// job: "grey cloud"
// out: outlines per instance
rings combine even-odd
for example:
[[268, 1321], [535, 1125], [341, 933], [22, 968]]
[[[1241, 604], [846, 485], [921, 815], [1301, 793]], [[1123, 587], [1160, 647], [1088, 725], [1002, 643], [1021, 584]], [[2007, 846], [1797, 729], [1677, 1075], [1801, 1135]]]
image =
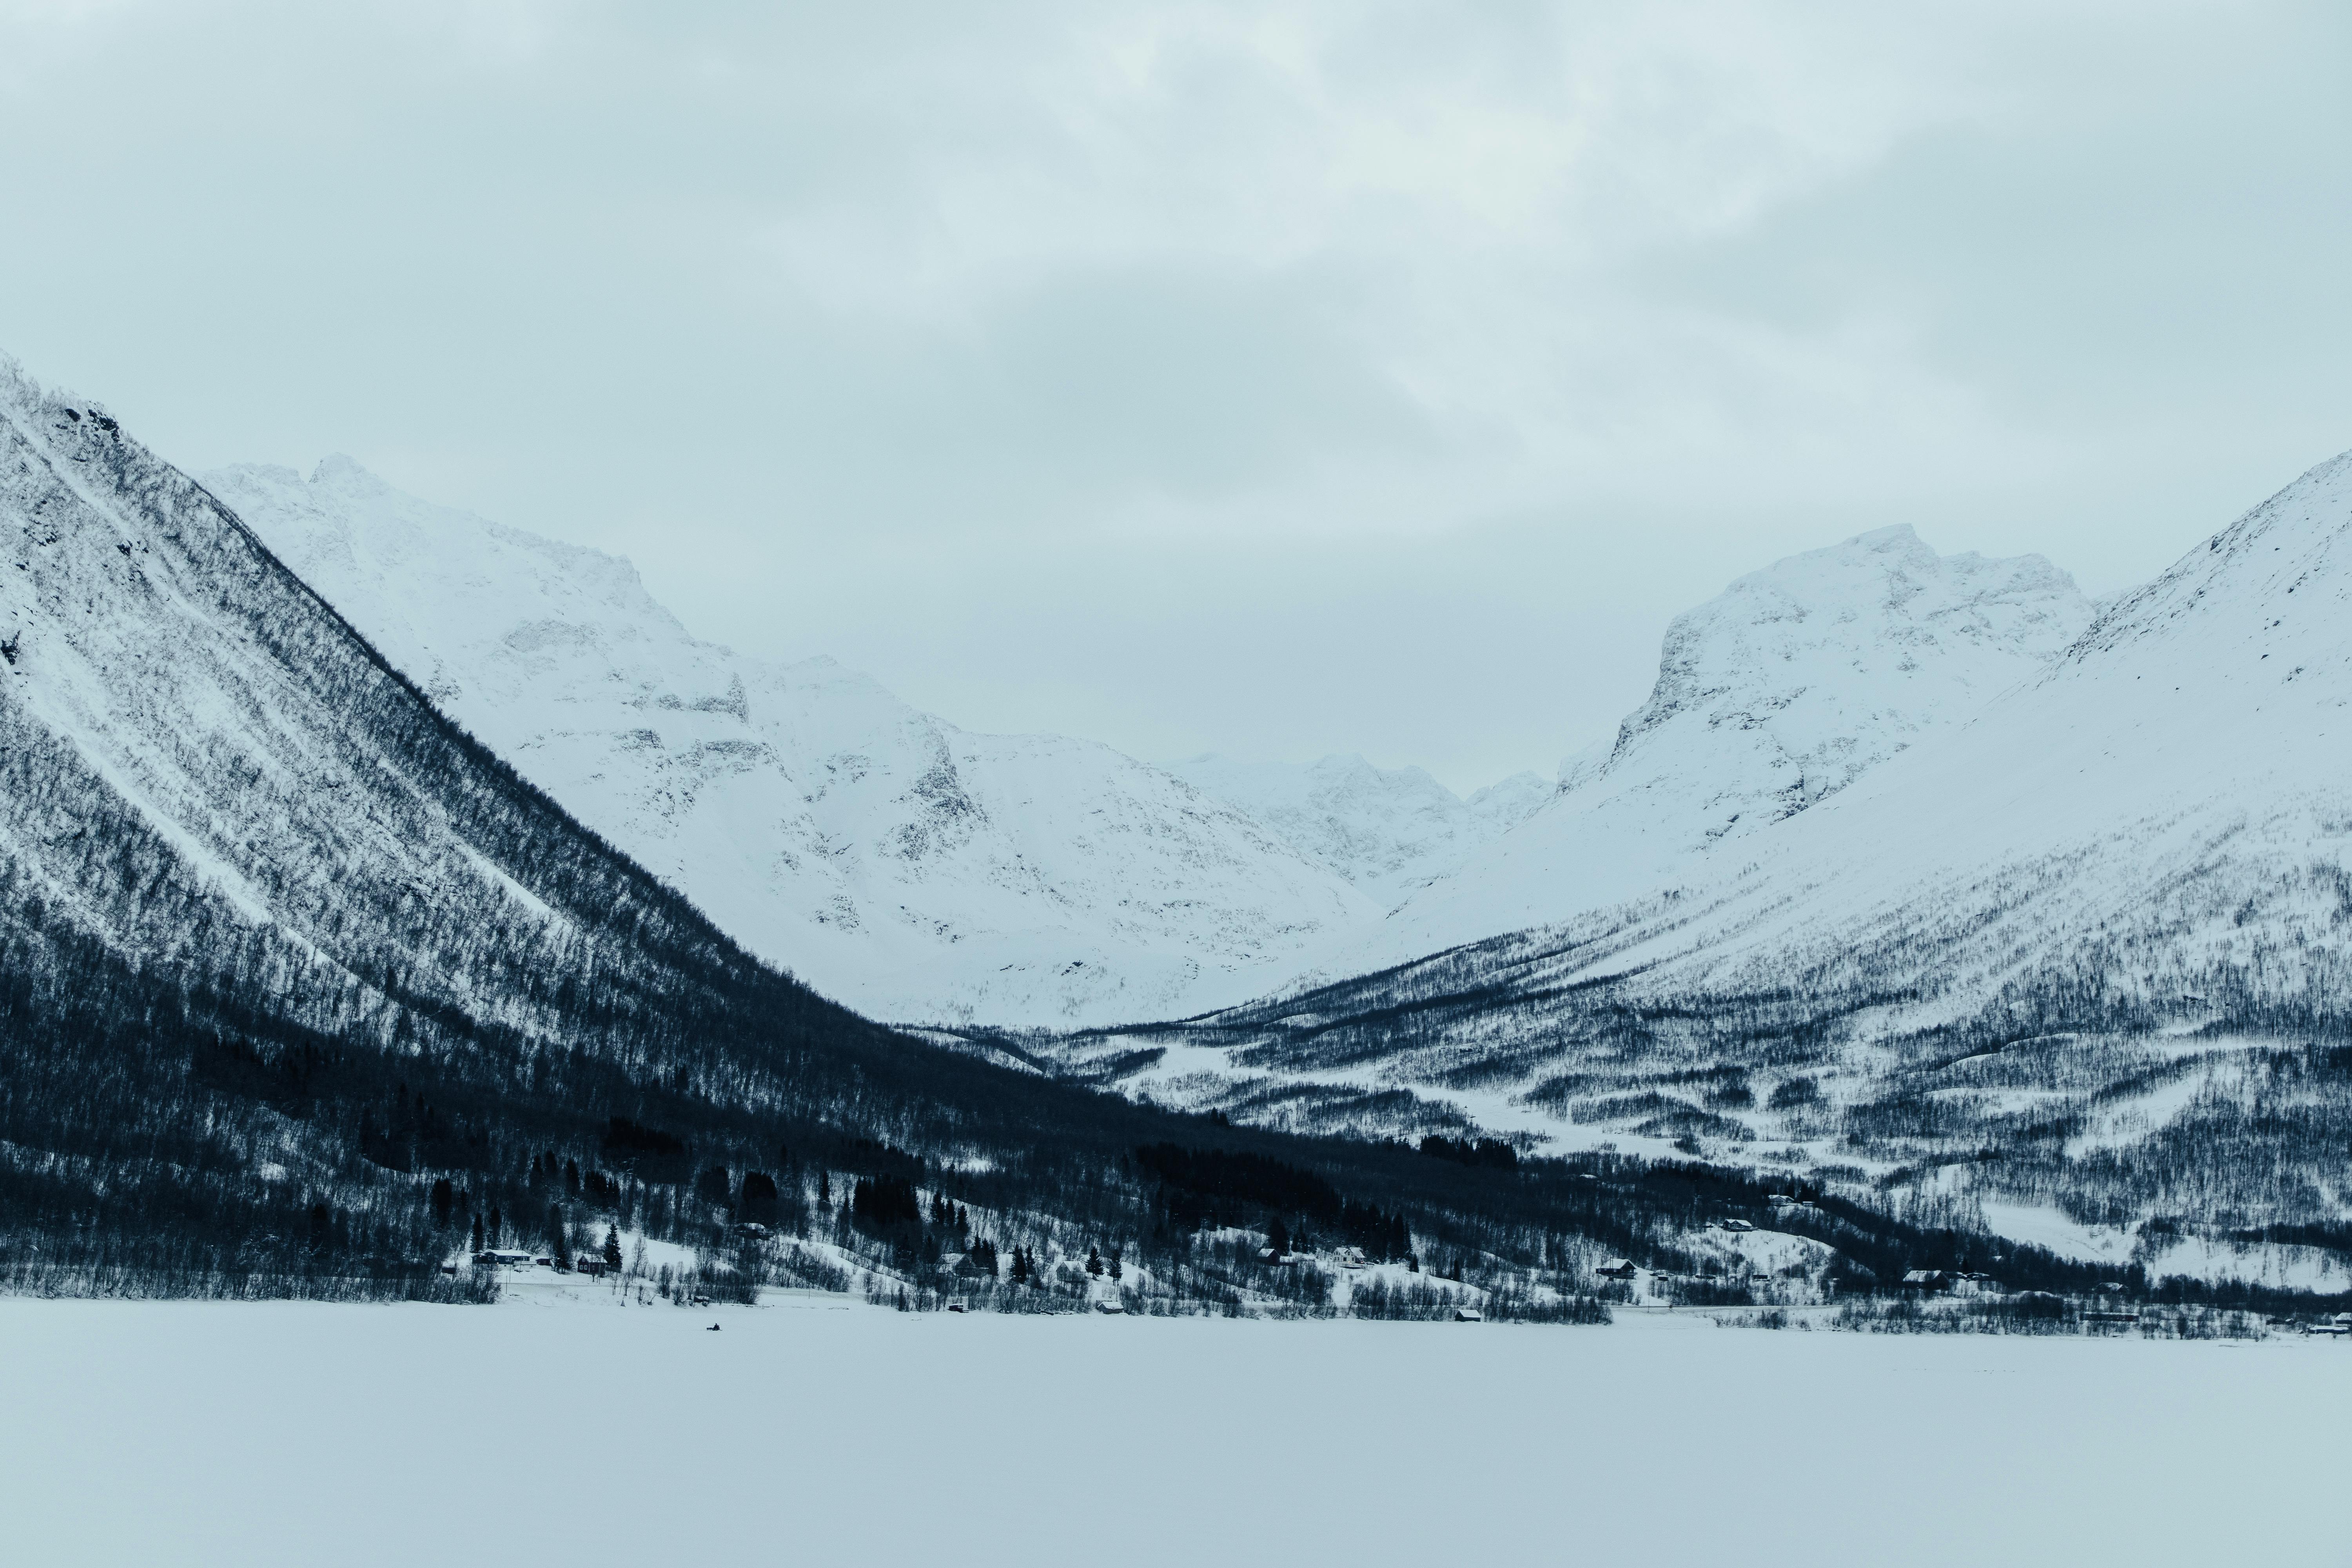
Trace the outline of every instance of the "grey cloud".
[[38, 374], [90, 390], [190, 467], [350, 450], [404, 487], [545, 532], [623, 551], [697, 630], [776, 657], [831, 652], [967, 723], [1087, 732], [1143, 753], [1363, 752], [1465, 784], [1557, 758], [1640, 700], [1665, 619], [1766, 559], [1903, 521], [1945, 549], [2041, 550], [2100, 588], [2142, 576], [2306, 464], [2352, 442], [2352, 309], [2344, 299], [2347, 22], [2321, 5], [1759, 6], [1751, 5], [798, 6], [23, 5], [0, 12], [0, 341]]

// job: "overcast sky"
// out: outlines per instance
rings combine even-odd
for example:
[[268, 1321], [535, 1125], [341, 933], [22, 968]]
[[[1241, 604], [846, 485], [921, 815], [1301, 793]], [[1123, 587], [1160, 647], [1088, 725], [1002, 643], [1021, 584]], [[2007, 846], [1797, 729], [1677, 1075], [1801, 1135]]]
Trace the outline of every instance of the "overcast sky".
[[98, 398], [183, 467], [351, 454], [405, 489], [627, 556], [694, 632], [777, 659], [830, 653], [968, 728], [1083, 733], [1157, 760], [1205, 751], [1303, 761], [1333, 750], [1426, 766], [1457, 789], [1560, 760], [1642, 700], [1668, 618], [1775, 557], [1899, 521], [1946, 552], [2043, 552], [2099, 594], [2137, 583], [2352, 437], [2352, 11], [2339, 4], [1297, 5], [227, 5], [0, 0], [0, 344], [39, 377]]

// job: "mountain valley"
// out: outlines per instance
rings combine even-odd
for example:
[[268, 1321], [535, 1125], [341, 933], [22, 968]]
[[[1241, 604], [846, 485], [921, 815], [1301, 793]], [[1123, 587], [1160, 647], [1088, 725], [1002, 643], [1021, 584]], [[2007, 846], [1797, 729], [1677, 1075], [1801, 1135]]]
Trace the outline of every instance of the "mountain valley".
[[[2143, 589], [2095, 608], [2047, 562], [1938, 555], [1906, 529], [1881, 530], [1756, 572], [1669, 629], [1655, 689], [1607, 748], [1461, 800], [1424, 773], [1339, 756], [1300, 767], [1202, 757], [1160, 769], [1077, 740], [970, 735], [827, 661], [776, 668], [691, 638], [619, 561], [404, 498], [347, 460], [187, 479], [135, 444], [99, 405], [41, 389], [10, 367], [0, 384], [0, 517], [16, 542], [5, 612], [6, 975], [12, 1083], [0, 1110], [0, 1263], [22, 1287], [113, 1279], [156, 1290], [453, 1290], [416, 1265], [468, 1222], [576, 1239], [590, 1220], [696, 1247], [698, 1276], [894, 1289], [997, 1291], [999, 1245], [1083, 1301], [1096, 1288], [1071, 1260], [1109, 1245], [1128, 1254], [1137, 1301], [1290, 1304], [1302, 1278], [1199, 1237], [1306, 1215], [1436, 1308], [1404, 1260], [1450, 1247], [1452, 1280], [1524, 1314], [1574, 1314], [1609, 1252], [1722, 1267], [1696, 1215], [1743, 1212], [1785, 1234], [1811, 1289], [1999, 1245], [2009, 1274], [2071, 1289], [2104, 1277], [2336, 1290], [2352, 1240], [2340, 1171], [2352, 1137], [2343, 712], [2352, 699], [2352, 458], [2317, 468]], [[726, 1240], [753, 1213], [790, 1239], [747, 1249]]]
[[[1148, 1106], [869, 1022], [765, 964], [456, 724], [208, 491], [144, 449], [100, 404], [44, 388], [0, 360], [0, 1289], [34, 1295], [492, 1300], [509, 1261], [619, 1269], [639, 1297], [683, 1306], [795, 1287], [928, 1308], [1328, 1315], [1330, 1279], [1250, 1239], [1294, 1227], [1381, 1269], [1349, 1298], [1358, 1314], [1435, 1318], [1475, 1298], [1493, 1314], [1560, 1322], [1601, 1321], [1590, 1269], [1614, 1251], [1669, 1248], [1694, 1180], [1719, 1205], [1762, 1212], [1762, 1192], [1736, 1175], [1662, 1177], [1629, 1164], [1600, 1190], [1563, 1166], [1507, 1173], [1390, 1146], [1306, 1138]], [[1859, 1208], [1837, 1222], [1877, 1268], [1958, 1244]], [[2098, 1278], [2047, 1259], [2053, 1283]]]
[[776, 667], [693, 638], [648, 595], [626, 563], [405, 497], [345, 458], [328, 458], [310, 476], [253, 466], [208, 474], [205, 484], [440, 705], [588, 823], [689, 896], [740, 942], [855, 1007], [901, 1022], [1077, 1026], [1182, 1015], [1245, 1000], [1290, 978], [1308, 952], [1370, 923], [1408, 889], [1444, 875], [1549, 797], [1550, 781], [1526, 773], [1464, 802], [1417, 769], [1381, 772], [1358, 758], [1329, 758], [1306, 768], [1198, 759], [1160, 770], [1082, 740], [974, 734], [903, 704], [872, 680], [824, 659]]

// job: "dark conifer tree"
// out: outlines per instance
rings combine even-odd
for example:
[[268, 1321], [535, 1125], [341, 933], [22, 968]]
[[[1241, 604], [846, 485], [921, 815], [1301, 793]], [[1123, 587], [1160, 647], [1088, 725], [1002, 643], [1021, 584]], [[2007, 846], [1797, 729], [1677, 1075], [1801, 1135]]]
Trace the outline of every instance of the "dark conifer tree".
[[780, 1193], [775, 1180], [765, 1173], [750, 1170], [742, 1178], [740, 1195], [740, 1215], [746, 1220], [764, 1224], [774, 1224], [779, 1213]]
[[855, 1222], [878, 1235], [893, 1227], [919, 1226], [923, 1215], [913, 1184], [902, 1177], [881, 1175], [869, 1178], [860, 1177], [854, 1183], [850, 1208]]

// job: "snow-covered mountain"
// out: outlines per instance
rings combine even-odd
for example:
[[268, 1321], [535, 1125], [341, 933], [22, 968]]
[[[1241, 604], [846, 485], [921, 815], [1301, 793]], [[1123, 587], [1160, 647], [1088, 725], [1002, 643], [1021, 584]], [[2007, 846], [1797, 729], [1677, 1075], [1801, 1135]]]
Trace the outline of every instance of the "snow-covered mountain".
[[2092, 624], [2094, 608], [2067, 575], [2037, 555], [1994, 561], [1971, 553], [1940, 556], [1906, 527], [1886, 528], [1754, 572], [1670, 626], [1651, 698], [1624, 721], [1611, 749], [1566, 764], [1559, 791], [1506, 833], [1477, 847], [1458, 869], [1419, 890], [1362, 942], [1347, 944], [1326, 965], [1329, 972], [1408, 959], [1458, 943], [1542, 924], [1647, 892], [1672, 880], [1691, 857], [1737, 844], [1834, 795], [1898, 752], [1979, 711], [2000, 692], [2037, 677]]
[[[2352, 1079], [2352, 453], [2314, 470], [2049, 653], [2078, 599], [2034, 563], [1942, 562], [1903, 535], [1874, 535], [1760, 574], [1676, 627], [1655, 697], [1563, 794], [1404, 906], [1467, 877], [1565, 805], [1649, 835], [1616, 883], [1566, 862], [1549, 922], [1182, 1024], [1010, 1041], [1022, 1056], [1160, 1101], [1319, 1131], [1510, 1131], [1531, 1142], [1700, 1156], [1900, 1207], [1905, 1226], [1978, 1226], [2157, 1269], [2317, 1280], [2346, 1254]], [[762, 967], [683, 898], [465, 732], [216, 499], [140, 447], [96, 405], [41, 391], [0, 361], [0, 1193], [21, 1236], [103, 1262], [84, 1211], [217, 1279], [257, 1246], [280, 1272], [328, 1255], [404, 1290], [451, 1218], [425, 1213], [420, 1171], [456, 1172], [510, 1215], [547, 1203], [557, 1157], [655, 1159], [666, 1186], [827, 1141], [898, 1161], [877, 1138], [920, 1136], [927, 1159], [982, 1153], [991, 1172], [1087, 1119], [1082, 1095], [875, 1028]], [[969, 908], [994, 816], [1039, 824], [1038, 884], [1196, 872], [1186, 849], [1125, 848], [1181, 804], [1270, 859], [1366, 920], [1376, 903], [1248, 816], [1098, 747], [963, 737], [827, 667], [765, 672], [684, 637], [618, 563], [432, 510], [334, 468], [223, 479], [278, 495], [280, 536], [369, 612], [442, 705], [511, 726], [505, 745], [577, 791], [621, 780], [631, 830], [713, 854], [738, 821], [756, 852], [924, 867]], [[811, 833], [857, 829], [860, 856], [776, 831], [766, 768], [798, 784]], [[1171, 1122], [1139, 1109], [1132, 1130], [1096, 1130], [1088, 1181]], [[1049, 1196], [1066, 1149], [1020, 1178]]]
[[1206, 1011], [1317, 974], [1375, 967], [1633, 895], [1689, 856], [1803, 808], [2036, 669], [2089, 622], [2088, 603], [2047, 563], [1938, 556], [1905, 529], [1886, 530], [1759, 572], [1674, 625], [1655, 691], [1605, 756], [1574, 766], [1562, 784], [1525, 773], [1462, 800], [1419, 769], [1380, 770], [1356, 756], [1298, 766], [1199, 758], [1158, 770], [1084, 741], [975, 735], [904, 704], [871, 680], [823, 659], [780, 668], [695, 639], [647, 594], [628, 563], [405, 497], [345, 458], [328, 458], [310, 475], [248, 466], [207, 476], [210, 487], [436, 702], [593, 826], [681, 889], [749, 948], [857, 1007], [904, 1021], [1076, 1027]]
[[[0, 574], [0, 968], [17, 1004], [40, 981], [88, 969], [70, 994], [102, 1016], [107, 984], [164, 989], [121, 1007], [160, 1038], [226, 998], [288, 1047], [319, 1048], [310, 1031], [349, 1030], [410, 1053], [435, 1040], [474, 1059], [520, 1042], [563, 1040], [578, 1066], [593, 1055], [596, 1032], [653, 1021], [675, 1034], [709, 1003], [764, 989], [780, 1024], [797, 1010], [878, 1033], [768, 973], [660, 883], [593, 837], [442, 716], [206, 490], [136, 444], [99, 405], [41, 389], [0, 356], [0, 529], [9, 569]], [[32, 1044], [14, 1022], [1, 1033], [20, 1068]]]
[[[1705, 657], [1677, 657], [1596, 778], [1587, 822], [1644, 822], [1657, 799], [1707, 805], [1675, 818], [1639, 872], [1562, 884], [1551, 924], [1227, 1014], [1201, 1027], [1070, 1044], [1073, 1061], [1114, 1060], [1135, 1092], [1316, 1126], [1454, 1126], [1464, 1117], [1566, 1143], [1775, 1161], [1834, 1180], [1879, 1183], [2033, 1238], [2152, 1260], [2194, 1242], [2210, 1270], [2286, 1268], [2277, 1225], [2342, 1226], [2352, 1199], [2336, 1173], [2352, 1131], [2352, 453], [2314, 469], [2147, 585], [2111, 605], [2053, 658], [2040, 649], [2082, 606], [2045, 571], [1971, 565], [1964, 579], [1999, 586], [1950, 625], [2023, 631], [2000, 658], [1987, 636], [1938, 636], [1978, 685], [2027, 676], [1959, 721], [1880, 725], [1881, 761], [1856, 774], [1857, 746], [1829, 750], [1836, 791], [1684, 789], [1644, 752], [1723, 739], [1752, 756], [1820, 757], [1819, 727], [1780, 728], [1766, 751], [1742, 729], [1750, 702], [1711, 700]], [[1775, 770], [1788, 783], [1817, 776], [1809, 759]], [[1863, 711], [1930, 712], [1873, 700]]]
[[1379, 770], [1359, 755], [1334, 755], [1310, 764], [1249, 763], [1207, 754], [1168, 765], [1169, 770], [1203, 792], [1241, 809], [1281, 834], [1291, 845], [1364, 891], [1386, 910], [1411, 892], [1458, 869], [1477, 849], [1515, 827], [1552, 796], [1557, 783], [1533, 772], [1521, 773], [1462, 799], [1419, 767]]
[[679, 889], [746, 947], [865, 1012], [898, 1020], [1074, 1025], [1180, 1016], [1245, 998], [1286, 979], [1302, 950], [1378, 914], [1375, 900], [1250, 816], [1103, 745], [1057, 737], [973, 735], [904, 704], [872, 680], [824, 659], [779, 668], [694, 638], [649, 595], [628, 563], [405, 497], [346, 458], [328, 458], [308, 479], [284, 468], [232, 468], [205, 480], [279, 555], [448, 712], [585, 822]]

